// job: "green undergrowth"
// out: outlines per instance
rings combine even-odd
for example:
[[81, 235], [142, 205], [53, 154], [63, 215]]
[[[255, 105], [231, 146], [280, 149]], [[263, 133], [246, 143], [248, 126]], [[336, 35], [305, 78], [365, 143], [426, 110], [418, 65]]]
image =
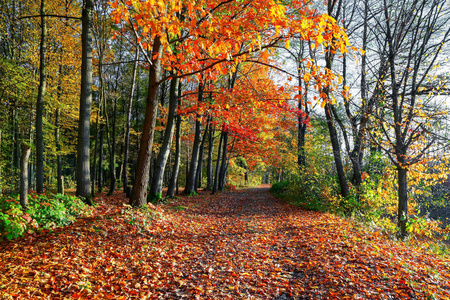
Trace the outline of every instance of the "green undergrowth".
[[13, 239], [22, 236], [27, 233], [39, 232], [45, 230], [51, 230], [57, 227], [65, 226], [73, 222], [78, 217], [87, 216], [92, 212], [92, 208], [76, 197], [68, 195], [54, 194], [38, 194], [31, 192], [28, 196], [28, 205], [26, 209], [23, 209], [19, 202], [18, 197], [0, 197], [0, 239]]
[[[355, 227], [365, 230], [380, 232], [388, 238], [395, 239], [398, 235], [398, 229], [396, 223], [397, 199], [395, 182], [392, 178], [392, 174], [387, 173], [366, 178], [359, 189], [351, 188], [349, 196], [345, 198], [340, 196], [337, 178], [329, 175], [311, 175], [306, 172], [302, 175], [292, 176], [290, 179], [274, 183], [270, 189], [271, 193], [287, 202], [305, 209], [322, 212], [329, 212], [352, 220]], [[410, 212], [407, 228], [408, 236], [405, 242], [436, 254], [446, 256], [450, 255], [449, 241], [450, 227], [444, 228], [439, 221], [429, 219], [425, 216], [420, 216], [418, 205], [412, 200], [409, 208]]]

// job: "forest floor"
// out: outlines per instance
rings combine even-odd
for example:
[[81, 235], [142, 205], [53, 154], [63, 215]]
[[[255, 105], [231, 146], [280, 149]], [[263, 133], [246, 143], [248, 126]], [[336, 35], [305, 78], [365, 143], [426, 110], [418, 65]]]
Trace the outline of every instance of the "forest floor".
[[49, 232], [0, 243], [0, 299], [279, 299], [450, 299], [450, 260], [428, 254], [418, 249], [412, 249], [397, 242], [387, 240], [376, 232], [370, 232], [334, 215], [308, 211], [286, 204], [270, 195], [267, 186], [209, 195], [205, 192], [197, 196], [185, 197], [158, 206], [156, 217], [150, 220], [143, 213], [137, 214], [123, 204], [127, 202], [122, 192], [110, 197], [102, 196], [97, 199], [98, 205], [91, 217], [81, 219], [72, 225]]

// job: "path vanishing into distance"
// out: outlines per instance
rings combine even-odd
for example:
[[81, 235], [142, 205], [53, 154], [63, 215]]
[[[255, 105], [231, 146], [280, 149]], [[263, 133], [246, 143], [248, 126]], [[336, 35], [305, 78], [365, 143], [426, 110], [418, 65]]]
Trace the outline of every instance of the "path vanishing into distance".
[[202, 191], [198, 196], [184, 197], [158, 206], [156, 215], [149, 210], [133, 210], [124, 204], [128, 200], [120, 193], [112, 197], [100, 196], [92, 217], [82, 219], [66, 227], [38, 235], [29, 235], [18, 240], [0, 242], [0, 299], [279, 299], [428, 299], [445, 299], [450, 297], [450, 260], [433, 256], [388, 240], [380, 234], [354, 225], [342, 218], [328, 214], [306, 211], [283, 202], [270, 195], [267, 186], [220, 193], [214, 196]]

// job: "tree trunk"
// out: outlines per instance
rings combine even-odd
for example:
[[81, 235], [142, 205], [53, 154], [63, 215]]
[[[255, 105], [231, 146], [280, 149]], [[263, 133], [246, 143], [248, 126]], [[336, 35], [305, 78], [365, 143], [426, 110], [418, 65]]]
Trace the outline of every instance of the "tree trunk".
[[57, 193], [63, 194], [63, 187], [62, 160], [61, 152], [60, 135], [60, 109], [58, 108], [56, 109], [55, 118], [55, 142], [56, 146], [57, 174]]
[[[181, 142], [181, 116], [177, 115], [176, 118], [176, 141], [175, 160], [172, 173], [169, 184], [168, 188], [167, 197], [169, 198], [174, 198], [175, 188], [178, 194], [178, 181], [180, 165]], [[181, 106], [181, 93], [182, 91], [181, 86], [181, 82], [179, 82], [178, 87], [178, 106]]]
[[341, 191], [341, 195], [346, 198], [349, 192], [347, 182], [343, 165], [341, 157], [341, 153], [340, 146], [336, 129], [334, 125], [333, 119], [331, 113], [331, 109], [330, 104], [325, 104], [325, 113], [331, 141], [334, 159]]
[[124, 150], [123, 169], [122, 173], [123, 179], [123, 187], [125, 194], [128, 189], [128, 166], [130, 139], [131, 118], [132, 106], [132, 100], [134, 95], [134, 91], [136, 84], [137, 71], [139, 54], [139, 48], [137, 45], [136, 49], [134, 66], [133, 67], [133, 71], [131, 87], [128, 101], [126, 122], [126, 126], [124, 142], [125, 149]]
[[20, 140], [18, 114], [18, 100], [14, 100], [14, 107], [11, 107], [12, 135], [14, 140], [13, 143], [13, 147], [11, 147], [11, 178], [10, 185], [12, 190], [16, 191], [18, 185], [17, 179], [19, 175], [18, 173], [20, 169], [20, 158], [21, 154], [20, 145]]
[[222, 147], [223, 147], [222, 152], [222, 160], [219, 175], [219, 180], [218, 189], [221, 190], [223, 189], [225, 185], [226, 173], [227, 165], [226, 167], [227, 161], [227, 148], [228, 136], [228, 132], [224, 132], [223, 134], [223, 138]]
[[177, 92], [179, 80], [178, 78], [173, 78], [170, 85], [169, 100], [169, 109], [168, 114], [167, 125], [164, 131], [164, 135], [163, 142], [160, 149], [154, 168], [153, 176], [149, 196], [149, 201], [158, 200], [162, 198], [163, 179], [166, 166], [167, 160], [169, 156], [172, 143], [174, 127], [174, 121], [176, 113], [178, 99], [177, 98]]
[[219, 142], [217, 158], [216, 164], [214, 181], [212, 190], [212, 194], [214, 194], [217, 192], [218, 184], [219, 172], [220, 160], [221, 156], [222, 144], [224, 137], [224, 131], [222, 130]]
[[[303, 63], [302, 65], [303, 55], [303, 44], [302, 42], [300, 51], [297, 59], [298, 61], [298, 80], [299, 88], [298, 95], [300, 96], [298, 100], [298, 109], [304, 112], [304, 115], [298, 115], [298, 152], [297, 161], [298, 165], [302, 167], [306, 166], [305, 145], [305, 139], [307, 124], [306, 126], [305, 120], [308, 116], [307, 91], [308, 87], [308, 83], [304, 81], [304, 91], [302, 94], [302, 87], [303, 77], [301, 73], [303, 69]], [[304, 108], [302, 107], [304, 102]]]
[[27, 199], [28, 191], [28, 163], [31, 152], [31, 148], [28, 146], [24, 146], [22, 150], [22, 152], [20, 162], [20, 175], [20, 203], [23, 209], [26, 210], [28, 205], [28, 197]]
[[162, 47], [160, 37], [156, 36], [153, 43], [152, 54], [152, 65], [149, 71], [149, 81], [147, 103], [144, 122], [144, 126], [142, 136], [134, 182], [130, 202], [134, 206], [144, 206], [147, 202], [146, 200], [149, 177], [149, 173], [155, 126], [156, 122], [158, 103], [157, 98], [161, 68], [161, 63], [160, 58], [162, 51]]
[[[99, 153], [98, 170], [98, 183], [97, 181], [98, 188], [98, 192], [102, 193], [104, 181], [103, 159], [103, 147], [104, 143], [103, 142], [104, 138], [105, 124], [101, 122], [100, 127], [100, 133], [98, 153]], [[104, 108], [100, 108], [101, 111]]]
[[[107, 117], [107, 122], [111, 124], [108, 126], [112, 126], [112, 131], [111, 136], [109, 139], [109, 148], [108, 146], [110, 157], [110, 187], [108, 193], [108, 195], [112, 195], [114, 193], [116, 185], [115, 159], [116, 145], [116, 120], [117, 104], [117, 100], [115, 96], [114, 98], [113, 111], [113, 119], [112, 124]], [[109, 134], [109, 128], [108, 130], [108, 136]]]
[[206, 140], [207, 135], [208, 137], [208, 132], [210, 124], [210, 119], [208, 116], [207, 126], [206, 124], [205, 132], [204, 132], [200, 148], [199, 155], [197, 170], [196, 175], [195, 182], [194, 187], [195, 185], [195, 190], [197, 193], [197, 189], [201, 187], [202, 177], [202, 168], [203, 160], [204, 148]]
[[[306, 166], [305, 146], [305, 142], [306, 130], [307, 126], [303, 117], [299, 115], [298, 120], [298, 165], [303, 167]], [[303, 100], [305, 103], [305, 114], [307, 114], [307, 101], [306, 97], [298, 100], [298, 109], [301, 110], [303, 109], [302, 104]], [[308, 94], [305, 91], [304, 95]]]
[[208, 151], [207, 164], [207, 185], [206, 190], [211, 190], [213, 185], [213, 159], [214, 139], [214, 134], [215, 130], [211, 127], [209, 131]]
[[77, 184], [76, 195], [83, 198], [88, 204], [92, 204], [90, 185], [90, 155], [89, 151], [90, 143], [90, 121], [91, 113], [92, 91], [92, 23], [94, 8], [94, 4], [93, 0], [85, 0], [82, 12], [82, 33], [81, 37], [82, 41], [82, 55], [81, 78], [81, 90], [79, 116], [78, 138], [77, 153], [77, 166], [76, 172]]
[[397, 165], [398, 185], [398, 226], [400, 230], [400, 238], [403, 239], [407, 236], [406, 228], [408, 220], [408, 205], [407, 182], [407, 169], [403, 168], [399, 165]]
[[[186, 179], [186, 185], [183, 194], [189, 195], [193, 194], [196, 190], [195, 181], [196, 178], [200, 147], [201, 129], [201, 119], [200, 121], [201, 116], [197, 114], [197, 119], [195, 125], [195, 134], [191, 160], [190, 165], [189, 171], [188, 175]], [[198, 88], [198, 103], [201, 103], [203, 100], [203, 82], [200, 82]]]
[[95, 137], [94, 148], [93, 161], [92, 168], [91, 181], [91, 185], [92, 197], [94, 197], [95, 191], [95, 184], [97, 181], [97, 155], [98, 151], [99, 135], [99, 125], [100, 111], [97, 111], [96, 116]]
[[36, 138], [36, 189], [37, 193], [42, 193], [44, 190], [44, 147], [43, 124], [44, 104], [44, 100], [46, 89], [46, 63], [47, 31], [47, 26], [45, 14], [45, 0], [41, 0], [40, 12], [41, 26], [40, 55], [39, 80], [39, 86], [36, 107], [36, 118], [35, 122]]

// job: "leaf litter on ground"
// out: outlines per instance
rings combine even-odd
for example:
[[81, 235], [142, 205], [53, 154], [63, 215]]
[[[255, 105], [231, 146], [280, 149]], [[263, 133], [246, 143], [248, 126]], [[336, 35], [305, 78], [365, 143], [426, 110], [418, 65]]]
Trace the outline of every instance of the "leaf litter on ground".
[[91, 217], [82, 219], [71, 225], [49, 233], [0, 242], [0, 299], [279, 299], [450, 299], [450, 260], [384, 238], [368, 231], [356, 230], [349, 221], [334, 215], [303, 210], [274, 198], [264, 187], [210, 195], [204, 192], [197, 196], [183, 197], [156, 207], [133, 209], [126, 205], [127, 200], [121, 192], [109, 197], [103, 196]]

